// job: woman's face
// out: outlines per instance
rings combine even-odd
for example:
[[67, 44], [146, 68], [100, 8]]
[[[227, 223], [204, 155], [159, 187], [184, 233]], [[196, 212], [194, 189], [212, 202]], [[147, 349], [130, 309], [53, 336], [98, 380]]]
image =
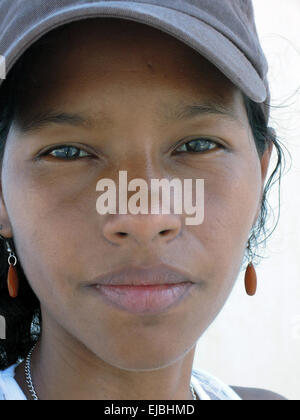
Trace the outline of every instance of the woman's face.
[[[134, 22], [107, 20], [75, 23], [64, 29], [51, 48], [45, 48], [32, 63], [31, 76], [36, 83], [23, 98], [18, 116], [9, 133], [3, 162], [2, 177], [2, 219], [9, 228], [6, 235], [14, 238], [18, 258], [31, 285], [41, 303], [44, 335], [54, 330], [57, 337], [72, 337], [75, 343], [81, 343], [108, 364], [126, 369], [151, 369], [162, 367], [180, 358], [192, 348], [223, 306], [238, 274], [251, 228], [259, 212], [262, 191], [270, 154], [268, 150], [263, 159], [259, 159], [249, 125], [241, 94], [217, 69], [191, 49], [173, 38], [154, 29]], [[141, 178], [151, 185], [151, 179], [181, 179], [204, 179], [204, 219], [201, 225], [186, 225], [187, 214], [99, 214], [96, 210], [96, 202], [100, 194], [95, 187], [101, 178], [108, 178], [118, 183], [120, 170], [128, 172], [128, 180]], [[162, 263], [184, 272], [195, 284], [181, 301], [158, 313], [135, 314], [106, 303], [90, 285], [95, 277], [128, 266], [153, 266]], [[51, 122], [34, 124], [45, 113], [77, 115], [52, 118]], [[67, 144], [82, 154], [72, 160], [63, 153]], [[188, 141], [197, 140], [201, 151]]]

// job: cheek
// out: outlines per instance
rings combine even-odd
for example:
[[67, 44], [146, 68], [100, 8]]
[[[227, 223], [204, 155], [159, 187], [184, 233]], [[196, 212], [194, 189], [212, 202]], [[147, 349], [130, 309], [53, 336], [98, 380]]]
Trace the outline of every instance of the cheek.
[[97, 193], [95, 187], [97, 182], [92, 182], [88, 173], [80, 177], [75, 169], [72, 176], [64, 176], [56, 171], [54, 177], [49, 175], [50, 171], [28, 171], [23, 167], [23, 177], [18, 177], [16, 171], [8, 171], [4, 179], [5, 190], [4, 194], [8, 212], [12, 225], [17, 254], [26, 275], [30, 280], [32, 287], [41, 300], [54, 298], [59, 302], [60, 296], [68, 297], [72, 290], [72, 278], [80, 278], [85, 274], [88, 279], [93, 273], [88, 273], [89, 263], [89, 258], [97, 260], [98, 256], [92, 255], [90, 250], [97, 250], [96, 243], [98, 238], [98, 252], [99, 250], [99, 239], [95, 234], [97, 221], [99, 224], [99, 216], [95, 218]]
[[196, 227], [189, 228], [190, 233], [201, 248], [201, 263], [199, 258], [199, 262], [205, 269], [211, 292], [215, 297], [219, 296], [221, 300], [229, 293], [239, 273], [246, 246], [260, 202], [262, 183], [259, 159], [254, 154], [246, 159], [238, 159], [234, 157], [224, 165], [216, 167], [212, 170], [208, 169], [203, 175], [205, 182], [205, 197], [204, 201], [205, 207], [204, 220], [202, 224]]

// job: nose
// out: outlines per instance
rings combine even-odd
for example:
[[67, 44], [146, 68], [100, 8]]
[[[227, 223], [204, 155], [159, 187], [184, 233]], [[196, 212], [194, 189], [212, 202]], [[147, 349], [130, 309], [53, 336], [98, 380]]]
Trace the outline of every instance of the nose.
[[158, 245], [172, 241], [178, 236], [181, 230], [181, 221], [178, 215], [167, 214], [139, 215], [125, 214], [127, 215], [113, 215], [111, 219], [107, 220], [104, 226], [103, 231], [105, 238], [114, 244], [127, 246], [130, 242], [135, 242], [139, 245], [145, 246], [154, 245], [152, 244]]

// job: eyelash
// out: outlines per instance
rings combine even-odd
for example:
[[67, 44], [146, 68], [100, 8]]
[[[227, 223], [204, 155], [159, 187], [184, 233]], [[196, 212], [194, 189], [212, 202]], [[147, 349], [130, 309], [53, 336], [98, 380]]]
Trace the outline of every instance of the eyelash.
[[201, 154], [220, 148], [225, 147], [223, 146], [217, 142], [209, 138], [205, 137], [200, 137], [200, 138], [189, 140], [191, 141], [186, 142], [179, 146], [179, 149], [192, 143], [193, 144], [197, 144], [197, 142], [201, 141], [205, 143], [207, 147], [200, 150], [199, 149], [195, 151], [190, 150], [189, 151], [187, 146], [185, 151], [178, 152], [178, 148], [176, 153], [184, 153]]
[[[179, 149], [184, 147], [187, 149], [183, 151], [179, 151], [177, 149], [176, 153], [183, 153], [202, 154], [221, 147], [225, 148], [215, 141], [208, 138], [204, 137], [202, 138], [194, 139], [184, 143], [178, 147]], [[46, 156], [50, 156], [50, 153], [57, 150], [68, 149], [68, 150], [72, 149], [77, 151], [73, 157], [65, 158], [61, 158], [53, 156], [55, 158], [62, 160], [76, 160], [84, 158], [92, 158], [93, 156], [87, 152], [75, 146], [69, 145], [60, 145], [62, 146], [52, 148], [45, 152], [40, 155], [40, 157]], [[196, 150], [188, 150], [190, 144], [196, 144], [200, 141], [205, 142], [207, 147], [200, 150], [196, 148]], [[77, 156], [79, 150], [79, 155], [83, 152], [86, 156]]]
[[39, 157], [48, 156], [54, 151], [65, 149], [71, 150], [70, 149], [76, 150], [75, 156], [76, 155], [78, 154], [78, 151], [80, 151], [79, 154], [83, 153], [82, 152], [86, 154], [86, 156], [84, 156], [78, 157], [78, 156], [66, 158], [61, 158], [54, 156], [51, 157], [56, 158], [60, 160], [76, 160], [84, 158], [92, 158], [93, 156], [84, 150], [78, 147], [71, 145], [60, 145], [62, 146], [58, 146], [54, 147], [39, 155]]

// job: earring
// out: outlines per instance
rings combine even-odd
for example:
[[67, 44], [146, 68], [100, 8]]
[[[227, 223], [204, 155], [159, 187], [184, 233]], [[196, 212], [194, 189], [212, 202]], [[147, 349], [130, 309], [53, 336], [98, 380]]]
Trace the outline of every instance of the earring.
[[[14, 253], [11, 249], [9, 244], [7, 240], [6, 242], [7, 252], [9, 252], [8, 262], [9, 264], [9, 268], [7, 277], [7, 281], [8, 291], [11, 298], [16, 298], [18, 295], [19, 285], [19, 281], [18, 277], [17, 272], [14, 266], [16, 265], [17, 261], [17, 259]], [[14, 259], [13, 263], [12, 264], [11, 259]]]
[[256, 294], [257, 286], [257, 277], [255, 269], [252, 260], [253, 262], [253, 254], [251, 248], [250, 240], [248, 240], [247, 249], [249, 257], [249, 261], [245, 274], [245, 280], [244, 280], [246, 292], [249, 296], [253, 296]]
[[256, 294], [257, 286], [257, 277], [255, 269], [252, 262], [250, 262], [247, 267], [245, 274], [245, 286], [246, 292], [249, 296], [253, 296]]

